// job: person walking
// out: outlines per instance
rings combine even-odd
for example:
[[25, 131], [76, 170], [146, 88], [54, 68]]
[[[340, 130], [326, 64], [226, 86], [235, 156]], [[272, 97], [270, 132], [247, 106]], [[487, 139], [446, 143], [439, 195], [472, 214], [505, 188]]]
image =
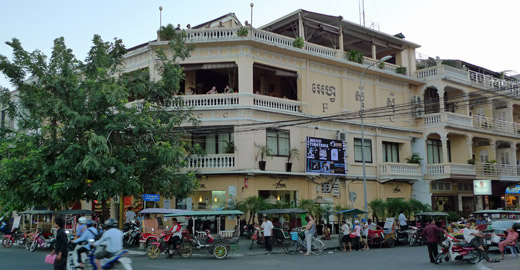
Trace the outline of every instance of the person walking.
[[307, 251], [304, 255], [308, 256], [311, 252], [312, 239], [316, 231], [316, 226], [313, 215], [312, 214], [308, 214], [305, 219], [307, 222], [307, 224], [304, 230], [305, 234], [306, 241], [307, 247]]
[[68, 253], [68, 241], [66, 233], [64, 228], [65, 226], [65, 219], [59, 215], [55, 220], [55, 225], [58, 229], [56, 236], [55, 248], [51, 253], [51, 255], [57, 254], [54, 263], [54, 270], [65, 270], [67, 261]]
[[444, 231], [437, 226], [436, 227], [435, 221], [432, 219], [430, 222], [422, 232], [422, 236], [426, 238], [427, 247], [430, 260], [431, 263], [435, 263], [435, 260], [438, 254], [438, 246], [437, 246], [440, 241], [439, 234]]
[[354, 223], [354, 229], [353, 229], [355, 237], [353, 242], [354, 242], [353, 244], [356, 251], [360, 251], [360, 243], [361, 231], [361, 227], [359, 221], [360, 220], [355, 220]]
[[341, 229], [343, 234], [342, 240], [343, 248], [343, 252], [345, 252], [347, 251], [346, 247], [347, 243], [349, 247], [349, 251], [352, 251], [352, 248], [350, 239], [349, 235], [350, 233], [350, 229], [348, 225], [345, 220], [342, 220], [342, 225]]
[[272, 252], [272, 242], [271, 237], [273, 233], [273, 227], [274, 229], [273, 223], [269, 220], [267, 216], [264, 216], [264, 220], [261, 226], [263, 228], [264, 234], [264, 238], [266, 249], [266, 251], [271, 252]]

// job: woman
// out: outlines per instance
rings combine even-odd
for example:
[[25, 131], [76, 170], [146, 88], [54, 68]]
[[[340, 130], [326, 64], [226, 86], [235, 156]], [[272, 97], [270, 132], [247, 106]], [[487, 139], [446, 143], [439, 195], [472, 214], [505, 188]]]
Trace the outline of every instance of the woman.
[[361, 231], [361, 227], [359, 223], [359, 220], [355, 220], [355, 224], [353, 229], [355, 236], [354, 240], [354, 244], [353, 244], [356, 251], [359, 251], [360, 249], [360, 241]]
[[[368, 241], [368, 235], [369, 225], [364, 218], [363, 220], [362, 218], [362, 227], [363, 225], [362, 234], [362, 238], [361, 238], [363, 246], [363, 250], [367, 251], [368, 250], [369, 250], [368, 244], [367, 239]], [[369, 220], [370, 222], [370, 219]]]
[[307, 224], [304, 230], [305, 234], [306, 241], [307, 245], [307, 251], [304, 255], [308, 256], [311, 252], [311, 249], [312, 239], [316, 231], [316, 226], [313, 215], [311, 214], [310, 214], [306, 216], [305, 219], [307, 222]]
[[65, 270], [67, 265], [66, 265], [68, 253], [68, 244], [67, 246], [68, 241], [67, 236], [64, 229], [65, 225], [65, 220], [62, 216], [55, 217], [55, 228], [58, 229], [56, 234], [55, 249], [51, 253], [51, 255], [57, 254], [54, 263], [54, 270]]
[[507, 238], [503, 241], [502, 241], [498, 244], [499, 250], [502, 256], [502, 259], [505, 259], [504, 250], [505, 247], [507, 246], [514, 245], [517, 241], [519, 237], [519, 234], [511, 227], [506, 231], [507, 233]]

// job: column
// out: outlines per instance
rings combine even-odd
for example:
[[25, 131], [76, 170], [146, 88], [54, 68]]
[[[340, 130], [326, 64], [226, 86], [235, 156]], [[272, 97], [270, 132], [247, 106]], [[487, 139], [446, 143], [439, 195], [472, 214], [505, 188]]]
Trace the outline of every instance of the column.
[[298, 30], [299, 37], [301, 37], [305, 42], [304, 28], [303, 21], [301, 17], [301, 13], [299, 13], [298, 16], [298, 28], [299, 32]]
[[473, 148], [472, 137], [470, 136], [468, 136], [468, 138], [466, 142], [467, 148], [468, 157], [469, 155], [468, 160], [469, 160], [473, 158]]
[[442, 163], [449, 163], [448, 154], [448, 148], [447, 146], [448, 138], [447, 136], [445, 137], [441, 137], [442, 147]]
[[338, 45], [339, 45], [337, 50], [336, 53], [336, 57], [342, 59], [343, 59], [345, 54], [344, 53], [344, 43], [343, 38], [342, 25], [340, 25], [339, 30]]
[[376, 45], [374, 44], [372, 44], [371, 49], [372, 55], [372, 59], [378, 60], [377, 59], [377, 54]]
[[463, 103], [465, 107], [465, 115], [468, 115], [469, 116], [471, 111], [470, 110], [470, 99], [468, 94], [466, 93], [465, 93], [463, 98], [464, 102]]
[[440, 113], [444, 113], [445, 112], [444, 99], [444, 89], [437, 89], [438, 94], [439, 98], [439, 109]]
[[[239, 94], [247, 94], [247, 96], [240, 95], [240, 105], [254, 105], [251, 96], [253, 93], [253, 62], [252, 57], [242, 56], [237, 59], [238, 71], [238, 88]], [[243, 47], [242, 50], [249, 50], [249, 47]], [[248, 51], [243, 53], [248, 54]]]

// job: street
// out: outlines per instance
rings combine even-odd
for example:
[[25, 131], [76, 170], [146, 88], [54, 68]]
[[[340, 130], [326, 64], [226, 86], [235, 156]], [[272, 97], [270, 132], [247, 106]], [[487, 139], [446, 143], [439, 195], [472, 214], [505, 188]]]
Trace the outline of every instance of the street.
[[[248, 270], [283, 269], [311, 269], [322, 270], [326, 269], [355, 268], [366, 270], [377, 269], [393, 270], [412, 269], [426, 270], [431, 269], [487, 269], [480, 265], [470, 265], [465, 263], [451, 262], [435, 265], [428, 262], [426, 246], [416, 247], [398, 246], [394, 248], [372, 249], [367, 252], [363, 251], [348, 253], [344, 253], [340, 251], [325, 251], [321, 256], [290, 255], [282, 254], [257, 255], [251, 256], [245, 255], [238, 250], [222, 261], [218, 261], [205, 252], [196, 252], [190, 259], [181, 259], [177, 257], [168, 260], [163, 254], [156, 260], [151, 260], [142, 255], [132, 255], [133, 269], [160, 269], [187, 270], [204, 269], [209, 267], [213, 270], [223, 270], [234, 269], [238, 266]], [[15, 246], [9, 249], [0, 248], [0, 269], [52, 269], [51, 265], [44, 264], [44, 257], [49, 251], [40, 249], [32, 253], [27, 251], [22, 247]], [[496, 252], [492, 252], [493, 256], [497, 256]]]

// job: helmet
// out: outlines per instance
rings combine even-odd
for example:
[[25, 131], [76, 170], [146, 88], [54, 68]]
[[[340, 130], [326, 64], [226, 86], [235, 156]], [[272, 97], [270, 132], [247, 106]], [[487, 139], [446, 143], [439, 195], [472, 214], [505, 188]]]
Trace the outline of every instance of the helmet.
[[87, 227], [91, 227], [96, 223], [92, 220], [88, 220], [86, 223]]
[[80, 224], [86, 224], [87, 220], [85, 217], [80, 217], [78, 221], [79, 221]]
[[109, 228], [116, 228], [118, 225], [118, 221], [112, 218], [110, 219], [109, 219], [105, 221], [105, 225]]

